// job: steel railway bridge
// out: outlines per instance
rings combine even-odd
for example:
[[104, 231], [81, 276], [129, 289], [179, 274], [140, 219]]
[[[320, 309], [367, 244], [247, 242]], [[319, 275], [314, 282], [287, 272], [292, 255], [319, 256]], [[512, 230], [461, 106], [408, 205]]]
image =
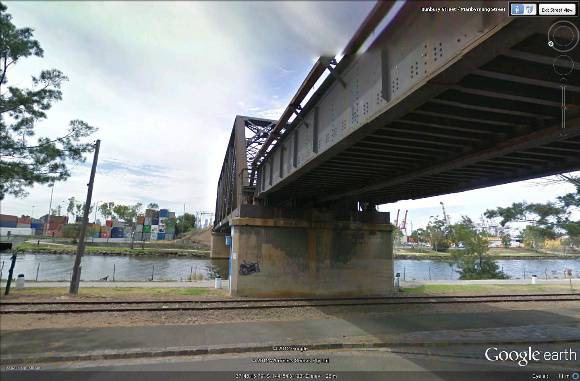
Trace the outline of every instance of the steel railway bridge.
[[[579, 18], [509, 17], [507, 1], [471, 1], [470, 9], [441, 12], [424, 10], [429, 6], [458, 8], [458, 2], [378, 2], [344, 49], [342, 60], [322, 56], [315, 64], [278, 121], [244, 116], [236, 116], [218, 183], [212, 249], [212, 256], [230, 258], [231, 293], [243, 295], [370, 295], [387, 293], [392, 285], [391, 227], [387, 213], [377, 213], [375, 205], [469, 190], [580, 169], [580, 79]], [[305, 97], [323, 74], [330, 73], [309, 98]], [[489, 9], [478, 12], [472, 9], [482, 7]]]

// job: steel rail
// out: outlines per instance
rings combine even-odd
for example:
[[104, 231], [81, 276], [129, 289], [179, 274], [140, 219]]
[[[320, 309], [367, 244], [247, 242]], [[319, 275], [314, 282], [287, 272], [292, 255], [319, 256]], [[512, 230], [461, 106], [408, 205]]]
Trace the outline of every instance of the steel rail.
[[[161, 307], [113, 308], [79, 309], [41, 309], [25, 310], [1, 309], [0, 314], [58, 314], [116, 312], [160, 312], [175, 311], [246, 310], [302, 308], [307, 307], [338, 307], [361, 306], [428, 304], [462, 304], [487, 303], [532, 302], [569, 301], [580, 301], [580, 294], [556, 294], [559, 297], [542, 295], [533, 295], [533, 297], [519, 295], [503, 296], [476, 296], [462, 297], [452, 296], [444, 298], [432, 297], [403, 297], [385, 298], [381, 300], [359, 301], [368, 299], [361, 298], [356, 301], [339, 302], [335, 299], [326, 303], [313, 303], [265, 304], [248, 305], [247, 303], [264, 303], [264, 301], [256, 302], [243, 301], [246, 305], [195, 306]], [[276, 300], [276, 303], [282, 303], [285, 301]], [[203, 304], [203, 301], [196, 301], [195, 303]], [[165, 304], [172, 304], [170, 301]]]

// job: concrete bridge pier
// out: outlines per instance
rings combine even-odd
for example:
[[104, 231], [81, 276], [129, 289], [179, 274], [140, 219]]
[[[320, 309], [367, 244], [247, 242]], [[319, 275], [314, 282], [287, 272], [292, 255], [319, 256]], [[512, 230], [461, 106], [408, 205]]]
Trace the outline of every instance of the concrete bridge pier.
[[230, 250], [226, 243], [226, 233], [216, 232], [212, 232], [211, 241], [211, 246], [210, 259], [228, 259], [230, 256]]
[[370, 212], [352, 212], [346, 218], [314, 210], [308, 211], [300, 216], [284, 216], [284, 212], [266, 211], [261, 207], [244, 205], [239, 216], [230, 220], [232, 240], [230, 275], [231, 295], [261, 297], [371, 296], [385, 295], [393, 291], [393, 268], [392, 227], [389, 223], [388, 213]]

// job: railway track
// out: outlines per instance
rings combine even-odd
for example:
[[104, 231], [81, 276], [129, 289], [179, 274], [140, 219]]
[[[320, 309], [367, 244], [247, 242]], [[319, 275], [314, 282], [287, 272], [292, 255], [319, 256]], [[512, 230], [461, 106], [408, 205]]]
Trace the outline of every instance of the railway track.
[[115, 312], [154, 312], [177, 311], [204, 311], [278, 309], [313, 307], [342, 307], [423, 304], [458, 304], [481, 303], [534, 302], [567, 301], [580, 301], [580, 294], [528, 294], [506, 295], [477, 295], [455, 296], [402, 296], [351, 298], [314, 298], [268, 299], [204, 300], [151, 300], [129, 301], [53, 301], [31, 302], [0, 302], [0, 314], [69, 314]]

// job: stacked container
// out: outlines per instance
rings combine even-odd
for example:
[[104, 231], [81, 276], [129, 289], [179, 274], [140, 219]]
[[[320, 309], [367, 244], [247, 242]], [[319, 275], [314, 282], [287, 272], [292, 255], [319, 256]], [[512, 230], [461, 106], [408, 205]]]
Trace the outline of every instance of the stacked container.
[[50, 216], [48, 222], [47, 231], [47, 235], [53, 237], [51, 236], [58, 237], [62, 237], [62, 226], [68, 223], [68, 217], [66, 216]]
[[17, 221], [17, 228], [31, 228], [31, 220], [30, 216], [26, 216], [22, 215]]
[[111, 238], [124, 238], [124, 232], [123, 228], [119, 226], [116, 226], [111, 228]]
[[107, 226], [101, 226], [100, 231], [100, 237], [103, 238], [110, 238], [111, 236], [111, 227]]
[[10, 215], [8, 215], [0, 214], [0, 227], [12, 228], [16, 228], [18, 223], [18, 217]]

